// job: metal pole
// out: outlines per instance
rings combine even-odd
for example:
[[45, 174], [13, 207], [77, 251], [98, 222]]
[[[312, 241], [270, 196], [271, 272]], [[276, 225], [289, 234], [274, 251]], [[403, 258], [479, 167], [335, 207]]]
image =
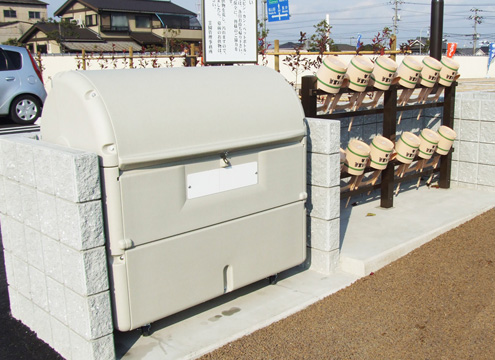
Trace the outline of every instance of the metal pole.
[[441, 60], [442, 52], [443, 22], [444, 6], [444, 0], [432, 0], [431, 4], [430, 39], [430, 56], [438, 60]]

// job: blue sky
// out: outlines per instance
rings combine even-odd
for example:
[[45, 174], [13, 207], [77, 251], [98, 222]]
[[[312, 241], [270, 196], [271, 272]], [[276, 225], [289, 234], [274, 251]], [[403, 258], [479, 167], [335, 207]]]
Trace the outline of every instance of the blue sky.
[[[268, 42], [272, 44], [274, 39], [279, 39], [280, 43], [298, 40], [300, 31], [306, 32], [308, 36], [314, 33], [314, 25], [325, 19], [326, 14], [330, 14], [331, 36], [336, 43], [345, 43], [354, 45], [358, 34], [362, 34], [361, 42], [370, 43], [372, 38], [386, 26], [392, 28], [395, 11], [395, 0], [386, 0], [382, 1], [370, 0], [339, 1], [335, 0], [288, 0], [291, 16], [290, 20], [278, 22], [270, 22], [266, 24], [269, 30]], [[477, 24], [477, 33], [481, 35], [479, 41], [495, 42], [495, 0], [444, 0], [444, 37], [450, 42], [457, 42], [459, 47], [472, 47], [472, 35], [474, 31], [474, 20], [468, 18], [477, 14], [470, 9], [479, 9], [477, 15], [482, 17], [481, 24]], [[414, 0], [408, 1], [402, 0], [397, 3], [399, 18], [398, 25], [398, 40], [399, 44], [420, 36], [427, 37], [430, 20], [431, 0]], [[194, 12], [200, 12], [200, 0], [173, 0], [174, 3]], [[65, 2], [64, 0], [43, 0], [48, 3], [49, 16]], [[258, 15], [261, 19], [262, 0], [258, 0]]]

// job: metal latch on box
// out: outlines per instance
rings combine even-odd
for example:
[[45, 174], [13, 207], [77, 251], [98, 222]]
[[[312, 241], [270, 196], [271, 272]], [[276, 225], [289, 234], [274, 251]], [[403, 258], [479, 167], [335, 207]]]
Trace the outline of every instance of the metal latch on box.
[[220, 166], [223, 167], [227, 167], [231, 166], [230, 160], [228, 158], [229, 151], [226, 151], [220, 154], [221, 159]]

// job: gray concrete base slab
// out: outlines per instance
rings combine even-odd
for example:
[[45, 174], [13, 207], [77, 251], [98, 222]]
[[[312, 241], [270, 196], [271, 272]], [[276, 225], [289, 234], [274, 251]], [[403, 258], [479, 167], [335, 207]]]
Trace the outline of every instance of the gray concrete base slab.
[[442, 189], [423, 186], [418, 189], [414, 187], [405, 191], [400, 192], [394, 199], [394, 207], [389, 209], [380, 208], [378, 199], [355, 206], [349, 206], [341, 210], [341, 247], [340, 266], [343, 271], [362, 277], [390, 263], [443, 233], [494, 207], [495, 207], [495, 193], [483, 192], [465, 188]]
[[167, 318], [152, 324], [152, 336], [143, 337], [138, 330], [126, 333], [115, 333], [115, 341], [118, 357], [124, 359], [193, 359], [209, 352], [232, 341], [257, 330], [297, 312], [317, 301], [351, 284], [358, 278], [350, 274], [336, 273], [329, 276], [309, 270], [296, 269], [280, 274], [281, 279], [274, 285], [269, 285], [267, 280], [259, 282], [219, 298]]

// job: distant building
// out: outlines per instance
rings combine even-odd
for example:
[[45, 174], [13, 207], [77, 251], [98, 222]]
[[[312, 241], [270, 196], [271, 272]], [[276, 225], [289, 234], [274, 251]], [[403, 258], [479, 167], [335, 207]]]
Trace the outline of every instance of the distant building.
[[135, 51], [155, 46], [171, 50], [177, 42], [183, 42], [199, 44], [202, 38], [201, 26], [195, 13], [181, 7], [169, 1], [145, 0], [67, 0], [53, 15], [60, 17], [63, 26], [59, 26], [58, 34], [53, 34], [58, 30], [49, 23], [35, 25], [21, 37], [22, 42], [28, 44], [36, 51], [52, 53], [60, 52], [101, 51], [127, 51], [130, 47]]
[[419, 38], [419, 37], [413, 40], [409, 40], [409, 49], [411, 50], [412, 54], [425, 54], [429, 52], [427, 45], [427, 38]]
[[10, 39], [19, 39], [34, 23], [47, 19], [47, 3], [37, 0], [0, 0], [0, 43], [3, 43]]

